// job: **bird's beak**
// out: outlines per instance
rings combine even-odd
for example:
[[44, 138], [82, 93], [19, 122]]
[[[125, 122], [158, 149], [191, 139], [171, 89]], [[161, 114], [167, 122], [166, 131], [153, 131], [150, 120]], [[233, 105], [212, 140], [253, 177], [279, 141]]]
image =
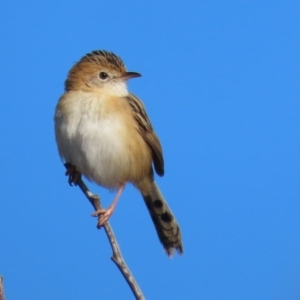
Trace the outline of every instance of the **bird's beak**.
[[131, 79], [132, 78], [141, 77], [142, 75], [138, 73], [134, 72], [125, 72], [120, 78], [120, 79], [125, 80]]

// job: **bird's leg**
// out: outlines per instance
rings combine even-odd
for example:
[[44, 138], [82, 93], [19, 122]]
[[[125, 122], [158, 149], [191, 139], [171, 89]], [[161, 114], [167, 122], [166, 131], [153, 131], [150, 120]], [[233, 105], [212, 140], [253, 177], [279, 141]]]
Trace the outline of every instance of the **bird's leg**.
[[81, 173], [79, 172], [78, 171], [75, 166], [69, 163], [68, 164], [68, 168], [66, 172], [65, 173], [66, 176], [69, 176], [68, 181], [68, 182], [71, 187], [74, 183], [76, 186], [81, 178]]
[[114, 211], [117, 203], [124, 189], [125, 185], [125, 183], [123, 183], [119, 188], [117, 194], [114, 199], [112, 203], [107, 209], [103, 209], [95, 211], [92, 215], [93, 216], [98, 217], [98, 222], [97, 227], [99, 228], [103, 226], [106, 221], [110, 218]]

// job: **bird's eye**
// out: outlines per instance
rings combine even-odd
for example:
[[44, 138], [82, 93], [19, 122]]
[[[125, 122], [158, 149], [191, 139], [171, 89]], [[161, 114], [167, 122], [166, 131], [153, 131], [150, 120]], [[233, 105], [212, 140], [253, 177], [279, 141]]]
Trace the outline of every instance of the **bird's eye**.
[[100, 79], [103, 80], [107, 79], [108, 75], [108, 74], [104, 72], [100, 72], [99, 75]]

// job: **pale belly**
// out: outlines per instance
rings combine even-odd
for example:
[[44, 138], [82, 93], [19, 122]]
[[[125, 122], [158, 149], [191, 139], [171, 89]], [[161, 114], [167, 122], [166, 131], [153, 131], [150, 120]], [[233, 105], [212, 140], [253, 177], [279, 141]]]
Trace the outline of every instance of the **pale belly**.
[[148, 147], [134, 126], [123, 120], [119, 117], [113, 115], [110, 117], [98, 119], [88, 114], [81, 117], [78, 123], [78, 118], [66, 117], [56, 118], [56, 138], [60, 155], [65, 162], [70, 162], [86, 177], [102, 186], [109, 188], [116, 188], [121, 184], [128, 181], [135, 183], [148, 175], [151, 169], [151, 154]]

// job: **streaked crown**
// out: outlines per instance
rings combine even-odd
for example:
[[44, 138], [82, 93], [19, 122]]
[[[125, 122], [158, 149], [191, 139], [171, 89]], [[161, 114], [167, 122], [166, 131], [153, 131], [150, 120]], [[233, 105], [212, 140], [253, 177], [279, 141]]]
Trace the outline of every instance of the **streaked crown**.
[[80, 88], [83, 89], [86, 87], [89, 87], [89, 83], [93, 83], [92, 81], [94, 76], [98, 77], [99, 70], [105, 71], [115, 75], [116, 76], [120, 76], [126, 72], [126, 68], [121, 58], [114, 54], [114, 53], [102, 50], [97, 50], [87, 54], [81, 58], [81, 60], [73, 66], [69, 72], [67, 80], [65, 82], [65, 87], [66, 91]]
[[114, 54], [114, 53], [103, 50], [97, 50], [87, 54], [83, 57], [81, 59], [78, 63], [90, 62], [94, 63], [102, 67], [103, 67], [117, 71], [119, 71], [122, 73], [126, 72], [126, 68], [121, 58]]

